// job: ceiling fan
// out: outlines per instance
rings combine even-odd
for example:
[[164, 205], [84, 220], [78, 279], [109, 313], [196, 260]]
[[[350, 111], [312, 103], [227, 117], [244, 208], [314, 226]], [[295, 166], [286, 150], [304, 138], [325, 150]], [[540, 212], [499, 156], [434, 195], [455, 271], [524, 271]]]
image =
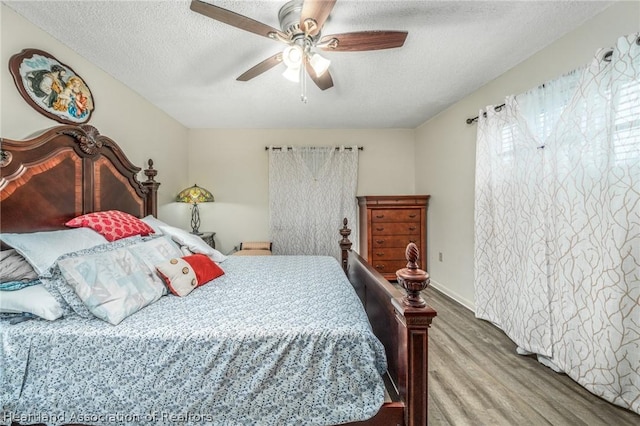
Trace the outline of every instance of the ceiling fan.
[[[234, 12], [199, 0], [192, 0], [191, 10], [221, 22], [283, 43], [287, 45], [284, 49], [252, 67], [237, 78], [238, 81], [247, 81], [267, 71], [282, 62], [288, 66], [283, 75], [290, 80], [304, 82], [305, 71], [322, 91], [333, 87], [333, 81], [328, 69], [330, 61], [318, 54], [315, 50], [346, 52], [377, 50], [401, 47], [404, 43], [408, 33], [404, 31], [361, 31], [321, 36], [321, 31], [337, 0], [292, 0], [283, 5], [278, 14], [281, 29], [277, 29], [265, 24]], [[302, 100], [306, 102], [306, 96], [303, 89]]]

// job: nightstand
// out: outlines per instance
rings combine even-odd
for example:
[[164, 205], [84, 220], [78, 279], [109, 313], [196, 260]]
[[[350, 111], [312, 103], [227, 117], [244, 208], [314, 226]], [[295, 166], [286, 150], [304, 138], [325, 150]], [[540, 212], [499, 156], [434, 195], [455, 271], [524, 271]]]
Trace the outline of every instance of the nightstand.
[[215, 249], [215, 243], [214, 236], [217, 234], [214, 232], [205, 232], [198, 236], [203, 239], [208, 245]]

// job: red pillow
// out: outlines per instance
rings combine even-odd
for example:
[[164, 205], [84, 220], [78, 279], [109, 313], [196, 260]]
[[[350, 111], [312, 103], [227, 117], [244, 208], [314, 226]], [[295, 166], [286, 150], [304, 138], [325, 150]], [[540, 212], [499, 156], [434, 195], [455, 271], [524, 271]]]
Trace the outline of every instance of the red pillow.
[[186, 296], [195, 288], [203, 285], [224, 274], [223, 270], [207, 256], [203, 254], [195, 254], [179, 258], [175, 258], [156, 266], [157, 271], [166, 283], [170, 291], [177, 296]]
[[110, 211], [96, 212], [79, 216], [65, 223], [67, 227], [87, 227], [92, 229], [104, 236], [110, 242], [120, 239], [136, 235], [145, 236], [154, 233], [153, 229], [143, 221], [125, 212], [114, 210], [108, 210]]

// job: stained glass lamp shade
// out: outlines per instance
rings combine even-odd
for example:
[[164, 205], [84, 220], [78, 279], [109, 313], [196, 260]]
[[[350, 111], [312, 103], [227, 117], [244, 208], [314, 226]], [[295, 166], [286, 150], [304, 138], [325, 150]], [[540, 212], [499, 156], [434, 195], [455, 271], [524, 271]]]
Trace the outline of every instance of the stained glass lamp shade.
[[176, 200], [178, 202], [189, 203], [193, 204], [192, 211], [191, 225], [193, 234], [199, 235], [203, 234], [199, 230], [200, 220], [198, 204], [206, 202], [214, 202], [214, 197], [211, 192], [194, 184], [194, 185], [183, 190], [177, 195]]

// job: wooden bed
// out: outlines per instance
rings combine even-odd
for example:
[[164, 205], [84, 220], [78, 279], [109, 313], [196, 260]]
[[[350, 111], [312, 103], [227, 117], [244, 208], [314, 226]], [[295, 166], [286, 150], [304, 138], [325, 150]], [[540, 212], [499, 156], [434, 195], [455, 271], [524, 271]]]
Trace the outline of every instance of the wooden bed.
[[[147, 179], [142, 182], [138, 180], [139, 168], [132, 164], [114, 141], [102, 135], [91, 125], [62, 125], [50, 129], [31, 139], [23, 141], [0, 139], [0, 229], [4, 232], [28, 232], [63, 229], [66, 221], [81, 214], [97, 211], [116, 209], [138, 216], [157, 215], [157, 191], [160, 184], [155, 181], [156, 172], [150, 159], [144, 173]], [[351, 249], [350, 232], [345, 221], [341, 230], [342, 266], [363, 304], [375, 333], [385, 347], [388, 363], [388, 373], [385, 379], [389, 397], [376, 416], [365, 422], [351, 423], [361, 425], [401, 425], [414, 426], [427, 424], [428, 329], [437, 312], [427, 306], [419, 307], [419, 290], [428, 284], [428, 275], [414, 270], [405, 270], [405, 287], [415, 287], [408, 303], [404, 292], [386, 280]]]

